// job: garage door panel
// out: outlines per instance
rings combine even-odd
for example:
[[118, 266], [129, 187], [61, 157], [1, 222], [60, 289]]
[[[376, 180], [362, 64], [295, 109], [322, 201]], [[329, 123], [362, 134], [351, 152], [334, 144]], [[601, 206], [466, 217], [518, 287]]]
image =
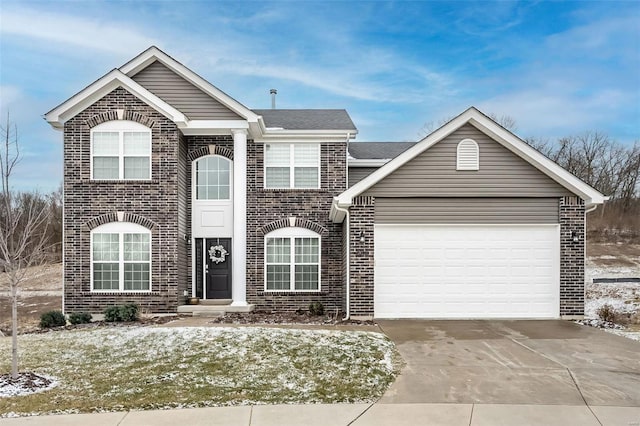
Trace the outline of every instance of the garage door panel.
[[480, 226], [468, 225], [446, 226], [399, 226], [384, 225], [375, 227], [375, 281], [374, 304], [375, 316], [391, 318], [554, 318], [559, 316], [559, 236], [558, 225], [505, 226]]

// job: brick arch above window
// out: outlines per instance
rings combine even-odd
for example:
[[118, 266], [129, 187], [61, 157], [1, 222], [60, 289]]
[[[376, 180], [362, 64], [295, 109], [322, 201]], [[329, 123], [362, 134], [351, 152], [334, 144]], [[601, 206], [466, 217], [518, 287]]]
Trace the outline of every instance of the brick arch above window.
[[148, 116], [135, 111], [126, 109], [120, 109], [116, 110], [112, 110], [103, 112], [88, 119], [85, 122], [90, 129], [100, 124], [110, 121], [114, 121], [123, 120], [137, 122], [147, 127], [151, 128], [155, 125], [155, 121]]
[[269, 233], [279, 229], [291, 227], [295, 227], [304, 228], [312, 231], [320, 235], [325, 235], [328, 231], [326, 228], [314, 222], [307, 220], [295, 217], [291, 217], [278, 220], [258, 228], [258, 233], [265, 235]]
[[192, 162], [201, 157], [209, 155], [217, 155], [233, 160], [233, 150], [226, 147], [221, 146], [212, 144], [212, 145], [205, 146], [192, 151], [188, 153], [188, 159]]
[[156, 223], [142, 216], [133, 213], [125, 212], [113, 212], [95, 217], [86, 222], [83, 226], [88, 230], [92, 230], [104, 224], [116, 222], [128, 222], [140, 225], [152, 231], [157, 227]]

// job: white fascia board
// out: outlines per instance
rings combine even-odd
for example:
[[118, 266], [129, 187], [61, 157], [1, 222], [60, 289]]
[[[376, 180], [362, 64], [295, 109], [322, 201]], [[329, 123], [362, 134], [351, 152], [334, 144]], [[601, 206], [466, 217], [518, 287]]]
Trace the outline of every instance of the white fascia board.
[[119, 70], [131, 77], [143, 69], [156, 60], [160, 62], [192, 84], [240, 116], [251, 122], [257, 122], [259, 116], [245, 106], [222, 91], [153, 45], [148, 49], [122, 66]]
[[121, 86], [138, 98], [171, 120], [179, 125], [185, 125], [187, 120], [183, 113], [174, 108], [118, 70], [114, 69], [46, 114], [43, 118], [55, 128], [62, 129], [65, 122], [109, 93], [116, 88]]
[[254, 141], [259, 143], [280, 142], [297, 142], [301, 143], [308, 142], [344, 142], [355, 137], [354, 131], [334, 130], [310, 130], [306, 131], [302, 130], [274, 130], [254, 136]]
[[392, 160], [390, 159], [357, 159], [350, 157], [348, 159], [348, 167], [380, 167]]
[[477, 114], [468, 121], [473, 125], [509, 150], [523, 159], [544, 173], [556, 182], [584, 199], [587, 207], [594, 205], [603, 204], [607, 197], [545, 156], [509, 131], [498, 125], [492, 120], [477, 110]]
[[249, 123], [244, 120], [191, 120], [183, 125], [178, 126], [184, 135], [228, 135], [232, 129], [249, 129]]
[[605, 200], [604, 195], [579, 179], [534, 149], [485, 115], [474, 107], [471, 107], [441, 127], [355, 185], [338, 196], [335, 201], [341, 207], [349, 207], [354, 197], [364, 192], [406, 163], [455, 131], [465, 124], [470, 123], [475, 126], [514, 153], [537, 168], [561, 185], [583, 198], [587, 206], [602, 204]]

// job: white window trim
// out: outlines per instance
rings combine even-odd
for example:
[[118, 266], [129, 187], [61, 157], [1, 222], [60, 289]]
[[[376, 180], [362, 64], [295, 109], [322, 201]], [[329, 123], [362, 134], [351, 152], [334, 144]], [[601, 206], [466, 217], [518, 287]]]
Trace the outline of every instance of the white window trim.
[[[113, 222], [101, 225], [91, 230], [90, 239], [90, 278], [91, 292], [98, 293], [152, 293], [152, 238], [151, 231], [143, 226], [128, 222]], [[149, 234], [150, 245], [149, 268], [149, 290], [124, 290], [124, 241], [123, 234], [134, 233], [140, 234], [144, 233]], [[117, 262], [119, 265], [119, 287], [117, 290], [113, 289], [94, 289], [94, 269], [93, 248], [94, 234], [100, 234], [102, 233], [115, 233], [119, 234], [119, 258]], [[104, 262], [106, 263], [117, 263], [115, 262]], [[140, 261], [139, 264], [145, 261]]]
[[[456, 170], [468, 170], [475, 171], [479, 170], [479, 146], [476, 141], [472, 139], [467, 138], [462, 140], [457, 144], [456, 153]], [[471, 144], [475, 147], [475, 164], [467, 165], [461, 163], [460, 154], [460, 150], [461, 146]]]
[[[125, 120], [116, 120], [103, 123], [92, 128], [90, 132], [90, 172], [91, 180], [125, 181], [145, 181], [152, 180], [152, 146], [153, 142], [152, 138], [151, 129], [137, 122]], [[119, 177], [116, 179], [95, 179], [93, 171], [94, 160], [93, 147], [93, 135], [97, 132], [116, 132], [119, 134], [118, 163], [118, 173]], [[150, 143], [149, 144], [149, 151], [147, 155], [138, 154], [134, 155], [127, 155], [126, 157], [149, 157], [149, 177], [146, 179], [135, 178], [137, 179], [126, 179], [124, 176], [124, 132], [145, 132], [149, 134]]]
[[[321, 291], [322, 287], [322, 239], [320, 235], [306, 228], [293, 227], [279, 229], [271, 232], [264, 236], [264, 263], [263, 261], [264, 289], [265, 292], [317, 293]], [[267, 289], [267, 240], [270, 238], [289, 238], [295, 241], [295, 238], [318, 238], [318, 289], [295, 289], [295, 243], [291, 240], [290, 247], [290, 289]]]
[[[321, 189], [321, 145], [318, 143], [312, 145], [316, 145], [318, 150], [317, 174], [318, 178], [317, 180], [318, 184], [316, 187], [295, 187], [295, 145], [306, 145], [302, 143], [290, 143], [270, 142], [264, 144], [263, 165], [263, 187], [266, 189], [291, 189], [308, 190]], [[290, 152], [289, 157], [289, 187], [267, 187], [267, 155], [266, 148], [270, 145], [289, 145]], [[270, 167], [285, 167], [283, 166], [275, 165]]]
[[[228, 158], [224, 156], [216, 154], [212, 154], [204, 156], [198, 158], [192, 162], [192, 181], [193, 195], [192, 199], [194, 203], [211, 204], [228, 204], [233, 198], [233, 182], [234, 184], [233, 177], [234, 173], [233, 172], [234, 162]], [[208, 199], [197, 199], [197, 163], [201, 160], [210, 157], [218, 157], [228, 161], [229, 165], [229, 198], [223, 199], [216, 199], [212, 200]]]

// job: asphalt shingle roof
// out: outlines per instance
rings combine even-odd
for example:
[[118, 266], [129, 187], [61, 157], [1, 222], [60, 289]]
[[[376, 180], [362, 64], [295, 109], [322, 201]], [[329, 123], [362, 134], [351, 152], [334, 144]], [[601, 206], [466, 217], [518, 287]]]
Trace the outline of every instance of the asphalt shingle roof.
[[399, 155], [417, 143], [418, 142], [351, 142], [349, 145], [349, 153], [353, 158], [360, 159], [392, 159]]
[[262, 116], [267, 127], [274, 127], [289, 130], [357, 130], [347, 111], [343, 109], [257, 109], [252, 112]]

